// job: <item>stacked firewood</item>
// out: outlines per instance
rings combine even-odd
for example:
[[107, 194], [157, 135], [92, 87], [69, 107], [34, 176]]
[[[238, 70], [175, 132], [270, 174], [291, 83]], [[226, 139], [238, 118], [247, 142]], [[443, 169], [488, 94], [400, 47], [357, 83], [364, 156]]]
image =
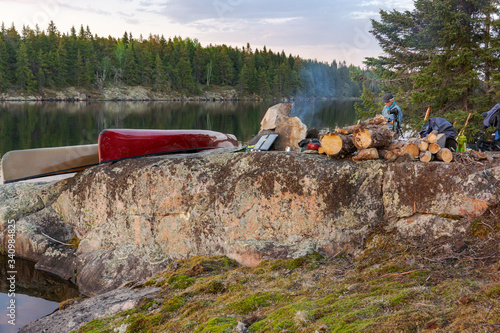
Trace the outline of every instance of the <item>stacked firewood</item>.
[[449, 162], [453, 159], [453, 155], [450, 150], [444, 147], [446, 138], [435, 132], [431, 133], [425, 139], [415, 138], [404, 141], [399, 140], [397, 142], [393, 140], [394, 132], [390, 130], [384, 117], [381, 115], [364, 121], [360, 121], [354, 125], [338, 129], [333, 132], [329, 132], [323, 135], [320, 140], [321, 144], [318, 152], [332, 156], [345, 157], [351, 155], [354, 161], [371, 160], [379, 158], [383, 158], [389, 160], [394, 160], [399, 156], [407, 155], [413, 159], [419, 159], [423, 162], [429, 162], [435, 159], [440, 160], [445, 162]]

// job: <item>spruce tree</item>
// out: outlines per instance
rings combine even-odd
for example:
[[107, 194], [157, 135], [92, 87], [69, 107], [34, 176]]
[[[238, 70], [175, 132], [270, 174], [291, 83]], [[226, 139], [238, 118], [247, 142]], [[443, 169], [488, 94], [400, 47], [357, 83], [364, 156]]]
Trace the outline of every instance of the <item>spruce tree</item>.
[[378, 41], [384, 52], [383, 56], [376, 58], [367, 58], [365, 62], [381, 79], [382, 89], [393, 93], [405, 111], [405, 117], [412, 116], [421, 120], [428, 105], [432, 105], [434, 115], [444, 115], [454, 110], [462, 110], [463, 114], [475, 110], [481, 111], [491, 105], [494, 96], [488, 86], [491, 75], [500, 69], [498, 48], [499, 36], [497, 27], [500, 9], [498, 0], [415, 0], [415, 10], [403, 12], [381, 10], [381, 21], [372, 20], [372, 33]]
[[21, 90], [28, 92], [32, 92], [36, 91], [36, 80], [34, 75], [29, 66], [29, 61], [28, 56], [27, 47], [25, 43], [21, 43], [18, 53], [17, 58], [17, 67], [16, 72], [17, 84]]

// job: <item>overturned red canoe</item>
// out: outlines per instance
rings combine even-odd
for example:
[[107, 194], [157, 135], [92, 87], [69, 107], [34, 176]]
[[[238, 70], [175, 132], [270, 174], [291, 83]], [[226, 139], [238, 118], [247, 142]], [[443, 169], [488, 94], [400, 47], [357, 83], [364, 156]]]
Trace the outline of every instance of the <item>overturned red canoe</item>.
[[231, 134], [225, 134], [213, 131], [205, 130], [160, 130], [138, 129], [108, 129], [101, 132], [99, 136], [98, 142], [99, 162], [106, 162], [119, 160], [127, 158], [160, 154], [197, 152], [204, 150], [218, 148], [235, 147], [238, 145], [236, 137]]

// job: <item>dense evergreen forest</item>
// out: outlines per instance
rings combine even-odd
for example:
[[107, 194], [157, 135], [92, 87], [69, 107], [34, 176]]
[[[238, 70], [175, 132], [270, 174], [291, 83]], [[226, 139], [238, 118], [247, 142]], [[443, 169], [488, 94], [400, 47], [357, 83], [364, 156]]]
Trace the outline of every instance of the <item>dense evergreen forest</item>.
[[0, 34], [0, 92], [11, 90], [32, 93], [41, 91], [45, 88], [58, 89], [71, 86], [98, 89], [108, 85], [146, 86], [160, 92], [175, 92], [188, 95], [199, 94], [214, 85], [235, 88], [241, 96], [278, 97], [359, 97], [363, 87], [360, 81], [350, 79], [363, 71], [359, 68], [334, 61], [330, 64], [311, 60], [305, 60], [295, 56], [272, 52], [265, 47], [261, 50], [252, 50], [249, 44], [241, 48], [222, 45], [204, 47], [195, 39], [177, 37], [166, 39], [162, 36], [150, 35], [147, 40], [141, 36], [137, 39], [126, 31], [121, 39], [93, 35], [88, 27], [81, 26], [79, 32], [73, 27], [69, 33], [60, 33], [52, 21], [46, 30], [34, 29], [24, 26], [20, 35], [13, 24], [8, 30], [2, 22]]

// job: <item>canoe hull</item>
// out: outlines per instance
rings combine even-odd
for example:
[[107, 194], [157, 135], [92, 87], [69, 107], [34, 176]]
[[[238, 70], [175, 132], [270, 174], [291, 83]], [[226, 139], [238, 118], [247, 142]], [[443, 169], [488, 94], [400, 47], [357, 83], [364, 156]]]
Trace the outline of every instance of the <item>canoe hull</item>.
[[128, 158], [161, 154], [197, 152], [204, 150], [218, 148], [237, 147], [238, 143], [234, 135], [205, 130], [152, 130], [130, 129], [111, 129], [100, 132], [98, 143], [99, 149], [99, 162], [108, 162], [120, 160]]
[[8, 151], [2, 158], [1, 163], [3, 182], [6, 183], [60, 174], [76, 172], [83, 170], [91, 166], [98, 164], [98, 144], [86, 145], [59, 147], [32, 149]]

